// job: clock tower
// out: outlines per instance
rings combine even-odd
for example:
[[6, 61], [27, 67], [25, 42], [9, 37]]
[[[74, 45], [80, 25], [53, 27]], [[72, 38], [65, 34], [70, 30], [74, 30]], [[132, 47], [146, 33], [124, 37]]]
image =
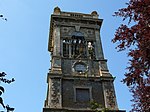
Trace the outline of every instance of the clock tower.
[[[104, 108], [108, 108], [111, 111], [119, 111], [117, 105], [115, 92], [113, 83], [114, 79], [110, 73], [107, 67], [107, 60], [104, 58], [102, 46], [100, 34], [100, 30], [103, 20], [98, 18], [98, 14], [95, 10], [90, 14], [77, 13], [71, 12], [65, 12], [61, 11], [59, 7], [56, 7], [51, 17], [49, 38], [48, 49], [51, 53], [51, 67], [48, 74], [47, 79], [48, 86], [47, 91], [47, 96], [45, 102], [44, 109], [43, 107], [43, 112], [81, 112], [79, 111], [86, 112], [92, 112], [91, 106], [91, 102], [95, 102], [99, 104]], [[102, 108], [98, 108], [98, 110], [102, 110]]]

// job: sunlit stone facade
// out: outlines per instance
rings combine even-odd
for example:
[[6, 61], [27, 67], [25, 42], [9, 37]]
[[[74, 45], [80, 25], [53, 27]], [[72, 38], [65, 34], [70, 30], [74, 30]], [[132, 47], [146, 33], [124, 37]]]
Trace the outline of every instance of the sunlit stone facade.
[[[110, 73], [107, 67], [107, 60], [104, 58], [102, 46], [100, 34], [100, 30], [103, 20], [98, 18], [99, 17], [98, 12], [94, 11], [90, 14], [77, 13], [71, 12], [65, 12], [61, 11], [59, 7], [56, 7], [52, 15], [51, 16], [49, 38], [48, 49], [51, 53], [51, 67], [47, 77], [48, 88], [47, 89], [47, 96], [45, 102], [44, 109], [43, 107], [43, 112], [78, 112], [82, 111], [87, 112], [92, 112], [91, 106], [91, 102], [95, 102], [100, 104], [103, 108], [107, 108], [111, 111], [115, 110], [119, 112], [117, 104], [115, 92], [113, 83], [114, 79]], [[98, 110], [102, 110], [102, 108], [98, 108]]]

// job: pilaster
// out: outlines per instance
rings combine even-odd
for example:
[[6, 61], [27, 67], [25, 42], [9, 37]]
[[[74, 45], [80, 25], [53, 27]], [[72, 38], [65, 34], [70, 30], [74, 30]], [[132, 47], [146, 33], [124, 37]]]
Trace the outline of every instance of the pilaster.
[[105, 103], [105, 107], [111, 110], [118, 110], [118, 106], [117, 105], [115, 92], [113, 84], [113, 81], [109, 80], [104, 80], [103, 83], [103, 88]]
[[61, 46], [60, 41], [61, 43], [60, 36], [60, 27], [58, 25], [54, 25], [53, 32], [54, 30], [53, 35], [53, 43], [54, 47], [53, 48], [52, 63], [51, 62], [52, 66], [51, 71], [49, 72], [61, 74], [62, 73], [61, 66], [61, 57], [60, 59], [61, 55]]
[[96, 53], [96, 58], [97, 60], [104, 59], [103, 51], [102, 46], [101, 40], [99, 39], [101, 39], [100, 36], [100, 31], [99, 30], [95, 30], [95, 34], [96, 42], [96, 51], [95, 49]]
[[[61, 108], [62, 106], [62, 99], [61, 84], [61, 77], [54, 77], [56, 76], [53, 77], [49, 76], [49, 91], [50, 89], [48, 96], [48, 107], [51, 108]], [[51, 75], [50, 73], [49, 75]]]

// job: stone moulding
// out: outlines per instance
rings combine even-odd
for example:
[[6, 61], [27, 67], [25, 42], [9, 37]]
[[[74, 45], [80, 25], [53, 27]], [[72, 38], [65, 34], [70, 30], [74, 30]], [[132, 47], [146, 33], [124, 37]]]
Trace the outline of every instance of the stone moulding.
[[[67, 108], [69, 109], [63, 108], [63, 109], [49, 108], [43, 108], [43, 112], [96, 112], [93, 110], [86, 110], [88, 109], [84, 110], [85, 109], [79, 110], [74, 110], [70, 108], [71, 109]], [[105, 111], [108, 112], [127, 112], [124, 110], [107, 110], [109, 111]], [[102, 112], [100, 109], [99, 112]]]

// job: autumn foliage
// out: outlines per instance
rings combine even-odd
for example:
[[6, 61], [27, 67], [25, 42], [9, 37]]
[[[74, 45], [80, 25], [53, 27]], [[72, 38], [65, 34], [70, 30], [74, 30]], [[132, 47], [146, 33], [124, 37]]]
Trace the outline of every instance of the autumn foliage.
[[113, 43], [117, 43], [117, 47], [118, 51], [128, 50], [129, 62], [129, 64], [127, 68], [127, 72], [125, 73], [125, 77], [123, 81], [130, 89], [130, 90], [133, 94], [133, 99], [130, 101], [133, 101], [133, 107], [131, 111], [145, 112], [149, 112], [150, 110], [150, 0], [129, 0], [129, 3], [126, 3], [127, 7], [125, 8], [119, 9], [119, 11], [115, 12], [115, 16], [119, 16], [123, 18], [124, 21], [128, 21], [128, 24], [121, 24], [119, 28], [116, 31], [115, 36], [113, 40], [112, 39]]

